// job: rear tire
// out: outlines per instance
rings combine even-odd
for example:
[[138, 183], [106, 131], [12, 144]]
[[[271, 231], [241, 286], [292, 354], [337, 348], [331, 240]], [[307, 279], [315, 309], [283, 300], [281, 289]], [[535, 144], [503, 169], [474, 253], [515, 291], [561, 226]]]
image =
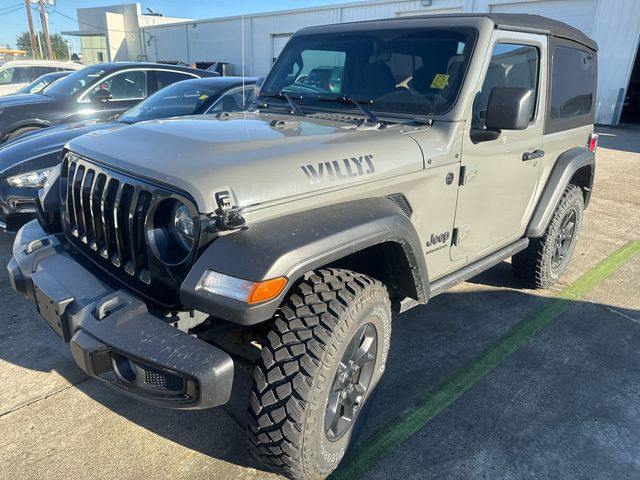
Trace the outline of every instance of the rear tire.
[[528, 247], [514, 256], [512, 260], [512, 269], [517, 278], [526, 288], [547, 288], [556, 283], [565, 270], [573, 253], [581, 226], [584, 208], [584, 201], [582, 191], [579, 187], [571, 184], [566, 188], [546, 230], [542, 237], [531, 239]]
[[349, 445], [353, 442], [366, 415], [365, 402], [369, 400], [385, 368], [391, 333], [391, 311], [387, 290], [380, 282], [361, 274], [339, 269], [323, 269], [314, 272], [299, 285], [282, 308], [267, 336], [260, 359], [254, 371], [254, 386], [250, 396], [250, 437], [254, 453], [268, 468], [297, 480], [324, 479], [337, 467]]

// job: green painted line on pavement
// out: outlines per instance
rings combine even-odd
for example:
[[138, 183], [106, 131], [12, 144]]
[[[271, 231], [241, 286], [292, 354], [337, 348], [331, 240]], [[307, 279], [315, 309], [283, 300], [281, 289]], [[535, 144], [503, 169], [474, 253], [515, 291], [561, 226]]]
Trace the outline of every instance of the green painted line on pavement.
[[632, 241], [620, 248], [578, 279], [573, 285], [563, 290], [548, 301], [488, 347], [466, 366], [461, 369], [448, 380], [428, 392], [419, 400], [411, 411], [395, 419], [355, 447], [342, 464], [329, 478], [333, 480], [353, 480], [361, 477], [384, 458], [400, 446], [458, 398], [491, 372], [510, 355], [528, 342], [530, 338], [541, 330], [570, 307], [573, 301], [580, 299], [593, 288], [640, 252], [640, 241]]

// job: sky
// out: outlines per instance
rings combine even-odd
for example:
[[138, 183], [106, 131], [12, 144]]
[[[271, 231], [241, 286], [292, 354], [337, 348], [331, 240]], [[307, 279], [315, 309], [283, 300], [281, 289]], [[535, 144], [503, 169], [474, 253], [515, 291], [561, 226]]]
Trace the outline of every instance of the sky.
[[[143, 12], [149, 7], [164, 14], [169, 17], [177, 17], [195, 19], [200, 19], [261, 12], [335, 4], [354, 0], [175, 0], [140, 0]], [[76, 8], [92, 7], [128, 3], [135, 3], [135, 0], [124, 1], [114, 0], [55, 0], [54, 6], [49, 7], [49, 29], [51, 34], [63, 31], [78, 30], [78, 25], [76, 21]], [[0, 0], [0, 46], [8, 45], [15, 47], [16, 36], [20, 33], [28, 30], [27, 19], [24, 0]], [[34, 25], [35, 29], [41, 29], [39, 16], [35, 10], [33, 14]], [[73, 21], [65, 17], [73, 17]]]

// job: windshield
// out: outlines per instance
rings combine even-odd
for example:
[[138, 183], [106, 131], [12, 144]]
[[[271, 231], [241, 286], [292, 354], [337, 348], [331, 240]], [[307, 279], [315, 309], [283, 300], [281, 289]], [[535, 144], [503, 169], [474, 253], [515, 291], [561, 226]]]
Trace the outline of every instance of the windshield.
[[133, 107], [119, 117], [119, 121], [127, 123], [134, 123], [149, 120], [178, 116], [190, 115], [203, 113], [217, 99], [222, 88], [218, 86], [213, 86], [187, 80], [189, 81], [175, 83], [157, 92], [142, 102]]
[[107, 71], [98, 65], [83, 68], [70, 74], [54, 84], [50, 85], [46, 90], [46, 95], [65, 96], [71, 96], [93, 82], [97, 79], [105, 75]]
[[[476, 36], [472, 29], [406, 29], [367, 31], [362, 33], [303, 35], [292, 39], [281, 54], [261, 89], [261, 95], [266, 97], [282, 92], [301, 97], [300, 103], [306, 112], [311, 107], [327, 110], [326, 98], [348, 97], [356, 100], [369, 102], [368, 109], [380, 113], [418, 115], [440, 115], [451, 109], [455, 103], [469, 62]], [[331, 108], [355, 108], [351, 103], [341, 101], [340, 105], [332, 103]]]
[[15, 94], [31, 94], [40, 92], [48, 86], [66, 75], [65, 73], [61, 72], [52, 73], [43, 75], [38, 78], [29, 84], [16, 91]]

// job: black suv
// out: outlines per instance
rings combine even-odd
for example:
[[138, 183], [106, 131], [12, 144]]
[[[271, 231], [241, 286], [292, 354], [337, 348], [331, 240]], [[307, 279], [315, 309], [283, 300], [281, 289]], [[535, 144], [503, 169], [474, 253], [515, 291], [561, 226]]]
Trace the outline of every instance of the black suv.
[[13, 139], [27, 132], [57, 124], [94, 119], [105, 119], [125, 111], [158, 90], [177, 81], [193, 78], [217, 76], [216, 72], [209, 72], [190, 68], [149, 63], [129, 62], [119, 62], [108, 64], [98, 64], [86, 67], [69, 75], [40, 94], [10, 96], [0, 99], [0, 143]]

